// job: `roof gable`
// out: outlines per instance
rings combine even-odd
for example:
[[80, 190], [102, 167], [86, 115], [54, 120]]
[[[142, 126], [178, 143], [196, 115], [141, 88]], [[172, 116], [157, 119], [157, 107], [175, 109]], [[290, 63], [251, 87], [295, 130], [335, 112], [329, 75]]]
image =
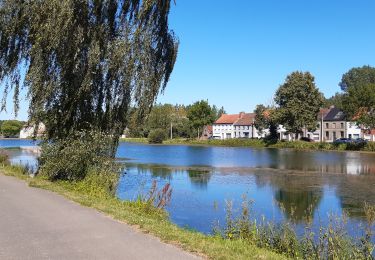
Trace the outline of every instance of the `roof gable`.
[[344, 112], [337, 108], [333, 107], [334, 108], [331, 108], [327, 115], [324, 117], [324, 121], [345, 121], [345, 116]]

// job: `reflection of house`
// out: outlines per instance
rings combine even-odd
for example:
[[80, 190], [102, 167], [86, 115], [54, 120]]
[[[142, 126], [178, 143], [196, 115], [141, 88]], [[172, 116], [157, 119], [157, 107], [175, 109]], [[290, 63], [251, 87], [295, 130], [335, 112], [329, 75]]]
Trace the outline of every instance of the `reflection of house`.
[[248, 113], [240, 112], [242, 113], [229, 115], [224, 113], [213, 125], [213, 137], [219, 139], [242, 138], [256, 138], [260, 137], [257, 130], [254, 126], [254, 122], [255, 114], [253, 113]]
[[33, 125], [26, 125], [21, 129], [20, 133], [19, 138], [23, 139], [30, 138], [34, 136], [35, 133], [36, 137], [41, 137], [45, 132], [45, 125], [42, 123], [40, 123], [37, 130], [34, 128], [37, 126]]

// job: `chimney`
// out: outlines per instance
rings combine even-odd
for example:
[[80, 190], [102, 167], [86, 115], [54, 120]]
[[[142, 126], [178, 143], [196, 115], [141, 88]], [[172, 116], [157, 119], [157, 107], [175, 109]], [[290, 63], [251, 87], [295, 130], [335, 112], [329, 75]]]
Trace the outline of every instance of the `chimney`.
[[240, 112], [239, 115], [240, 118], [243, 118], [245, 114], [245, 112]]

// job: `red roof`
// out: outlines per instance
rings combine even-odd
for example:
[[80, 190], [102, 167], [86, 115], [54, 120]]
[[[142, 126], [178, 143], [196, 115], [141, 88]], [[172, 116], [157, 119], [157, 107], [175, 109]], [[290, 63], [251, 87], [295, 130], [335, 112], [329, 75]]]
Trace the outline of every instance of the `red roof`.
[[243, 126], [252, 125], [255, 119], [255, 113], [245, 113], [247, 114], [243, 114], [242, 117], [237, 120], [234, 124], [235, 125]]
[[224, 114], [214, 123], [217, 124], [234, 124], [239, 118], [240, 117], [239, 114]]
[[255, 117], [255, 114], [253, 113], [244, 113], [242, 112], [238, 114], [224, 114], [214, 123], [217, 124], [225, 124], [244, 125], [252, 125]]

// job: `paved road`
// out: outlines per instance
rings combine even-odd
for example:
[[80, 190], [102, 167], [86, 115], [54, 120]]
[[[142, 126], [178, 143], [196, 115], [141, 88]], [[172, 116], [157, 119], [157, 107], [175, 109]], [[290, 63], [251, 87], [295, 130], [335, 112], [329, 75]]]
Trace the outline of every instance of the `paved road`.
[[11, 177], [7, 177], [0, 174], [0, 259], [112, 259], [196, 259], [198, 258], [173, 246], [160, 242], [157, 238], [144, 234], [125, 224], [115, 221], [92, 209], [83, 207], [56, 194], [43, 190], [29, 187], [23, 182]]

